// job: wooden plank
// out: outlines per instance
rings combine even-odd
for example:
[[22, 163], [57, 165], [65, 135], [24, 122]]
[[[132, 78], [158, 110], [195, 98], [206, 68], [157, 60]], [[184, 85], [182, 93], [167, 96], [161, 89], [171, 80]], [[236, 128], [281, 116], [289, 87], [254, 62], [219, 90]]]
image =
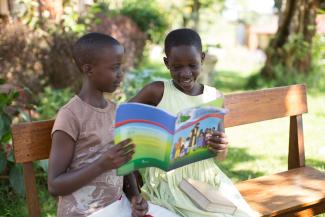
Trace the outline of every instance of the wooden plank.
[[36, 160], [47, 159], [49, 156], [51, 144], [51, 131], [55, 120], [48, 120], [50, 121], [31, 122], [14, 125], [12, 127], [13, 142], [14, 154], [16, 163], [20, 163], [31, 162]]
[[225, 116], [225, 127], [231, 127], [251, 123], [267, 120], [306, 113], [307, 111], [306, 89], [305, 85], [292, 85], [290, 86], [273, 88], [262, 90], [239, 93], [229, 94], [225, 96], [225, 107], [230, 110], [229, 114]]
[[237, 183], [236, 186], [250, 206], [257, 212], [259, 216], [278, 216], [286, 213], [295, 212], [306, 209], [311, 206], [314, 206], [325, 201], [325, 188], [321, 186], [325, 186], [325, 174], [315, 169], [308, 167], [302, 167], [300, 168], [294, 169], [284, 172], [262, 177], [257, 178]]
[[298, 115], [290, 117], [290, 128], [289, 143], [288, 164], [288, 169], [292, 169], [305, 166], [305, 160], [304, 143], [303, 128], [302, 119], [302, 115]]
[[23, 164], [23, 171], [24, 181], [26, 193], [28, 210], [29, 212], [29, 216], [34, 217], [39, 217], [41, 216], [40, 211], [38, 196], [36, 188], [36, 184], [35, 175], [32, 162], [28, 162]]

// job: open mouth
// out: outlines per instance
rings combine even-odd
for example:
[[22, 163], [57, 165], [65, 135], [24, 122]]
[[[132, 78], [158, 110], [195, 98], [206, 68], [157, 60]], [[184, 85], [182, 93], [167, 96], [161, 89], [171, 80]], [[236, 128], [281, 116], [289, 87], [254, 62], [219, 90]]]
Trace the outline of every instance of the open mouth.
[[119, 87], [121, 83], [120, 81], [116, 81], [115, 83], [114, 81], [114, 86]]
[[183, 85], [181, 86], [185, 85], [183, 86], [188, 86], [192, 84], [193, 80], [191, 79], [183, 79], [185, 80], [180, 80], [180, 83]]

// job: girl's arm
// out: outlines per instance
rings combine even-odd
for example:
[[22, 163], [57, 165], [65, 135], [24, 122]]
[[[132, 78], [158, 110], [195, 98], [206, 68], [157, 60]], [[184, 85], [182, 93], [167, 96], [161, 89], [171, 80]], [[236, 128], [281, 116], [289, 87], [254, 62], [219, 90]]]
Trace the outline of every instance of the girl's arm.
[[156, 81], [146, 86], [134, 97], [128, 102], [136, 102], [150, 105], [154, 106], [158, 105], [162, 98], [164, 90], [164, 86], [163, 82], [159, 81]]
[[228, 152], [228, 141], [227, 137], [225, 133], [224, 123], [222, 123], [224, 122], [220, 123], [218, 130], [220, 132], [224, 133], [223, 140], [223, 141], [225, 144], [225, 149], [222, 150], [224, 151], [219, 152], [217, 156], [216, 157], [217, 160], [225, 160]]
[[99, 159], [88, 165], [79, 169], [72, 171], [67, 171], [72, 161], [75, 147], [75, 141], [65, 132], [59, 130], [54, 132], [52, 140], [52, 144], [49, 161], [48, 182], [48, 188], [50, 193], [55, 196], [72, 194], [71, 193], [84, 186], [102, 173], [109, 170], [117, 168], [131, 159], [132, 155], [134, 152], [134, 144], [130, 144], [131, 140], [126, 140], [117, 145], [112, 146], [110, 149], [103, 153]]

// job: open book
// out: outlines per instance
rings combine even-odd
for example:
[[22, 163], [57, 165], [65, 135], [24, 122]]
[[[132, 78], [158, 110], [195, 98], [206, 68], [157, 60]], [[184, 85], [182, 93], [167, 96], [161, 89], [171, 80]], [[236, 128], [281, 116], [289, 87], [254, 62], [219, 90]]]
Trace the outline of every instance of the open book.
[[226, 110], [221, 108], [224, 100], [221, 98], [198, 107], [186, 109], [179, 112], [177, 116], [170, 114], [165, 111], [152, 106], [136, 103], [126, 103], [119, 106], [116, 113], [115, 132], [115, 142], [116, 144], [130, 137], [136, 146], [135, 153], [130, 161], [117, 169], [117, 174], [121, 176], [129, 173], [137, 169], [148, 167], [157, 167], [163, 170], [167, 171], [198, 161], [215, 156], [215, 154], [208, 149], [205, 139], [207, 135], [212, 133], [213, 130], [219, 130], [225, 114]]

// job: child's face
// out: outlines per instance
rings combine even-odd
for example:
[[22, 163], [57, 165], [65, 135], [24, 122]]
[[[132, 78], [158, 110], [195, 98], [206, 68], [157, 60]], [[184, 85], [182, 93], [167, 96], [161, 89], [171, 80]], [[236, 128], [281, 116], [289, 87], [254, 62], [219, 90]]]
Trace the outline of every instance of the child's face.
[[166, 67], [170, 70], [172, 78], [176, 86], [181, 90], [186, 93], [192, 93], [193, 88], [199, 83], [196, 83], [198, 77], [201, 71], [201, 65], [204, 59], [205, 54], [199, 51], [195, 46], [187, 45], [182, 45], [180, 46], [172, 47], [167, 56], [164, 60]]
[[108, 48], [102, 49], [102, 53], [92, 66], [90, 72], [91, 73], [87, 73], [89, 78], [94, 86], [101, 92], [107, 92], [111, 93], [115, 91], [120, 84], [122, 79], [122, 74], [121, 67], [123, 60], [124, 48], [121, 46], [106, 46]]

